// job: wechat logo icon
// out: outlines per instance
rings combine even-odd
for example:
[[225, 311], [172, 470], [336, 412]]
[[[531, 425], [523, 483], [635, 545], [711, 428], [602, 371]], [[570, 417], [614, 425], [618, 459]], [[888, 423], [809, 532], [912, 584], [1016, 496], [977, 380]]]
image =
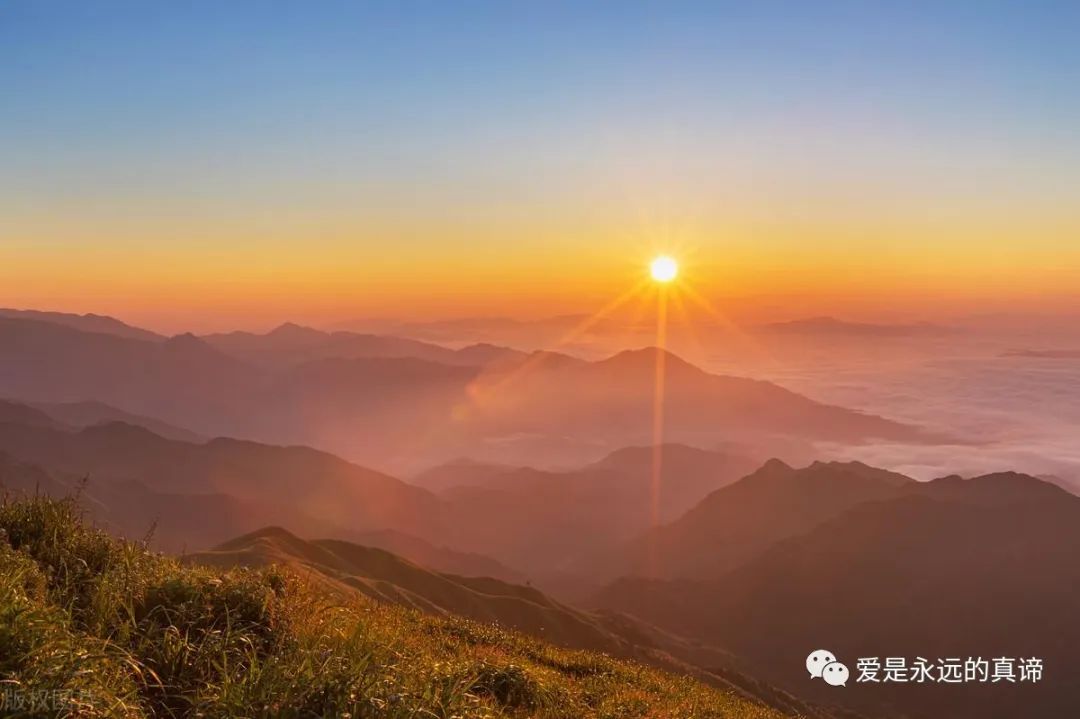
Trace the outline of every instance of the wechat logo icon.
[[837, 660], [835, 655], [830, 651], [819, 649], [810, 653], [806, 660], [806, 667], [812, 679], [821, 678], [828, 684], [832, 686], [846, 686], [850, 673], [848, 667]]

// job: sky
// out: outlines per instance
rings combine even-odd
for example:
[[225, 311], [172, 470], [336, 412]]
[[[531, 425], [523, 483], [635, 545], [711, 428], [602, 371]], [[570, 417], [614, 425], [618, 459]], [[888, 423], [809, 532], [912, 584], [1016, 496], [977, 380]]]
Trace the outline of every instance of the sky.
[[787, 319], [809, 314], [927, 318], [946, 312], [1075, 310], [1080, 301], [1080, 4], [1063, 2], [736, 2], [203, 2], [3, 0], [0, 17], [0, 306], [106, 313], [167, 330], [273, 326], [284, 319], [328, 323], [355, 317], [539, 316], [592, 310], [640, 279], [651, 256], [666, 251], [681, 261], [685, 280], [724, 312]]

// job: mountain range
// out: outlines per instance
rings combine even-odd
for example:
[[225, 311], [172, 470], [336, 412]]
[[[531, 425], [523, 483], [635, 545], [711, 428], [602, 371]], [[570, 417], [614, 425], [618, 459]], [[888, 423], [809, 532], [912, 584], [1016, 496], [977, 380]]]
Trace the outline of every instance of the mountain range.
[[[1075, 588], [1080, 585], [1080, 570], [1071, 558], [1080, 546], [1080, 499], [1055, 486], [1026, 475], [1003, 473], [965, 479], [953, 475], [924, 484], [860, 465], [818, 464], [797, 470], [772, 461], [756, 473], [711, 495], [683, 518], [652, 534], [661, 545], [659, 567], [682, 548], [697, 558], [665, 572], [670, 578], [636, 576], [619, 579], [593, 597], [591, 605], [625, 612], [675, 632], [721, 646], [745, 660], [752, 673], [812, 700], [833, 700], [873, 715], [931, 717], [1068, 716], [1080, 705], [1080, 688], [1070, 675], [1080, 661], [1080, 626], [1075, 613]], [[971, 685], [849, 684], [841, 696], [807, 679], [802, 658], [820, 646], [847, 660], [854, 678], [856, 657], [951, 658], [1037, 657], [1048, 670], [1041, 684]], [[694, 533], [711, 525], [713, 531], [711, 537]], [[788, 493], [801, 485], [806, 490], [792, 498]]]
[[[1075, 615], [1075, 587], [1080, 586], [1080, 498], [1035, 477], [1009, 472], [921, 481], [861, 463], [811, 461], [820, 443], [939, 442], [919, 428], [815, 401], [771, 383], [709, 373], [655, 347], [626, 351], [595, 361], [553, 352], [524, 353], [489, 345], [458, 349], [393, 337], [283, 326], [269, 333], [162, 337], [107, 318], [0, 311], [0, 394], [13, 399], [0, 402], [0, 485], [5, 493], [73, 496], [99, 526], [198, 562], [221, 566], [286, 564], [330, 588], [412, 608], [504, 624], [569, 647], [605, 651], [685, 671], [804, 716], [863, 715], [914, 719], [1072, 716], [1080, 705], [1080, 687], [1070, 673], [1080, 662], [1080, 624]], [[807, 679], [803, 659], [819, 647], [833, 652], [853, 669], [858, 657], [1038, 657], [1047, 667], [1040, 684], [902, 685], [851, 682], [841, 691]], [[653, 446], [658, 419], [667, 442]]]
[[[651, 526], [650, 513], [652, 450], [644, 447], [628, 448], [580, 470], [557, 473], [528, 469], [510, 470], [490, 487], [456, 486], [438, 493], [307, 447], [283, 447], [223, 438], [197, 443], [164, 438], [143, 427], [117, 422], [79, 428], [61, 424], [43, 411], [13, 402], [0, 402], [0, 450], [10, 461], [36, 470], [18, 482], [20, 489], [47, 488], [52, 495], [70, 494], [87, 477], [83, 491], [98, 511], [98, 519], [128, 536], [142, 537], [154, 523], [158, 547], [172, 550], [201, 549], [272, 523], [297, 531], [380, 546], [446, 571], [479, 573], [518, 581], [527, 576], [560, 588], [579, 587], [588, 577], [569, 576], [563, 567], [585, 547], [612, 547]], [[738, 478], [758, 461], [746, 455], [670, 445], [663, 448], [667, 460], [659, 494], [664, 517], [674, 517], [714, 489]]]
[[196, 428], [199, 435], [245, 438], [280, 444], [305, 444], [386, 469], [411, 472], [461, 456], [490, 461], [534, 465], [583, 464], [621, 447], [652, 442], [657, 367], [663, 367], [665, 435], [669, 440], [703, 446], [734, 440], [782, 444], [791, 440], [859, 442], [875, 438], [919, 442], [936, 440], [918, 428], [811, 400], [766, 381], [711, 374], [655, 347], [623, 352], [601, 361], [587, 361], [551, 352], [522, 353], [498, 347], [478, 346], [455, 350], [399, 338], [327, 333], [288, 324], [266, 335], [232, 334], [201, 338], [188, 334], [165, 339], [131, 337], [125, 332], [84, 331], [85, 322], [57, 322], [21, 316], [0, 318], [0, 396], [36, 403], [100, 402], [132, 415], [151, 418], [179, 428]]
[[326, 332], [292, 323], [286, 323], [265, 334], [261, 334], [239, 331], [201, 336], [202, 340], [224, 353], [255, 365], [271, 368], [282, 368], [328, 358], [409, 357], [452, 365], [481, 366], [499, 361], [523, 357], [525, 353], [505, 347], [482, 343], [474, 344], [458, 349], [452, 349], [439, 345], [401, 337], [340, 331]]

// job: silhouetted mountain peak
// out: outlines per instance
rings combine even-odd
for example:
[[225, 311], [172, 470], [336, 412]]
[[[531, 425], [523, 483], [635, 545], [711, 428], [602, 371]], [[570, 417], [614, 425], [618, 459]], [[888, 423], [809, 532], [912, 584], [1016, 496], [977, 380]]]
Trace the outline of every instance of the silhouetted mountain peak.
[[213, 366], [215, 370], [223, 369], [234, 372], [239, 369], [247, 369], [247, 365], [231, 356], [222, 352], [208, 342], [189, 332], [170, 337], [160, 345], [165, 357], [188, 362], [203, 362]]
[[[610, 466], [614, 467], [637, 464], [643, 461], [649, 461], [658, 448], [654, 445], [636, 445], [616, 449], [592, 465], [598, 467]], [[711, 452], [682, 443], [670, 442], [659, 445], [659, 450], [662, 456], [669, 458], [674, 455], [692, 455], [707, 457]]]
[[462, 347], [456, 351], [456, 355], [462, 360], [479, 365], [493, 364], [524, 358], [526, 354], [518, 350], [508, 347], [485, 342], [481, 342]]
[[596, 363], [596, 366], [609, 370], [636, 372], [655, 372], [658, 361], [662, 355], [665, 371], [669, 374], [676, 371], [687, 371], [704, 375], [704, 371], [681, 358], [668, 350], [653, 346], [622, 351], [606, 359]]
[[1014, 503], [1052, 501], [1056, 502], [1071, 500], [1074, 496], [1063, 488], [1037, 477], [1012, 471], [1007, 471], [978, 476], [968, 479], [955, 475], [939, 478], [927, 483], [923, 486], [925, 492], [937, 498], [980, 503]]
[[210, 346], [191, 332], [188, 332], [172, 336], [165, 341], [164, 346], [171, 349], [206, 348], [210, 348]]
[[894, 472], [877, 468], [858, 461], [849, 461], [845, 462], [833, 461], [828, 462], [816, 461], [803, 470], [809, 476], [830, 476], [839, 474], [857, 477], [893, 486], [900, 486], [914, 482], [910, 477]]
[[529, 358], [543, 361], [546, 363], [556, 364], [560, 363], [565, 364], [582, 364], [581, 360], [566, 354], [549, 350], [536, 350], [528, 355]]
[[781, 460], [777, 458], [770, 458], [763, 465], [746, 477], [734, 484], [755, 483], [765, 480], [773, 480], [795, 474], [797, 470]]
[[301, 338], [321, 339], [327, 337], [326, 333], [320, 331], [316, 329], [290, 322], [285, 322], [267, 333], [267, 337], [303, 339]]
[[757, 472], [778, 473], [784, 473], [794, 471], [792, 467], [778, 458], [769, 458]]
[[304, 541], [288, 530], [280, 526], [272, 525], [261, 528], [228, 541], [220, 545], [215, 549], [222, 550], [228, 550], [246, 546], [254, 542], [269, 540], [275, 542], [280, 542], [290, 545], [300, 544]]

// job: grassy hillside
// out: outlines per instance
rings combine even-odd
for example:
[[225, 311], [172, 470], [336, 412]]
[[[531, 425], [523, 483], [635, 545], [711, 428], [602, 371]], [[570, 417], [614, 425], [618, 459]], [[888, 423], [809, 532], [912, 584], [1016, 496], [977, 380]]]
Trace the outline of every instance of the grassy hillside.
[[367, 717], [697, 717], [766, 718], [782, 716], [774, 711], [691, 680], [592, 653], [560, 650], [538, 641], [466, 620], [432, 617], [358, 597], [344, 601], [281, 569], [220, 571], [187, 567], [133, 543], [120, 542], [82, 524], [72, 501], [36, 500], [0, 503], [0, 678], [8, 693], [62, 690], [71, 694], [47, 694], [53, 706], [30, 715], [74, 715], [90, 717], [204, 716]]

